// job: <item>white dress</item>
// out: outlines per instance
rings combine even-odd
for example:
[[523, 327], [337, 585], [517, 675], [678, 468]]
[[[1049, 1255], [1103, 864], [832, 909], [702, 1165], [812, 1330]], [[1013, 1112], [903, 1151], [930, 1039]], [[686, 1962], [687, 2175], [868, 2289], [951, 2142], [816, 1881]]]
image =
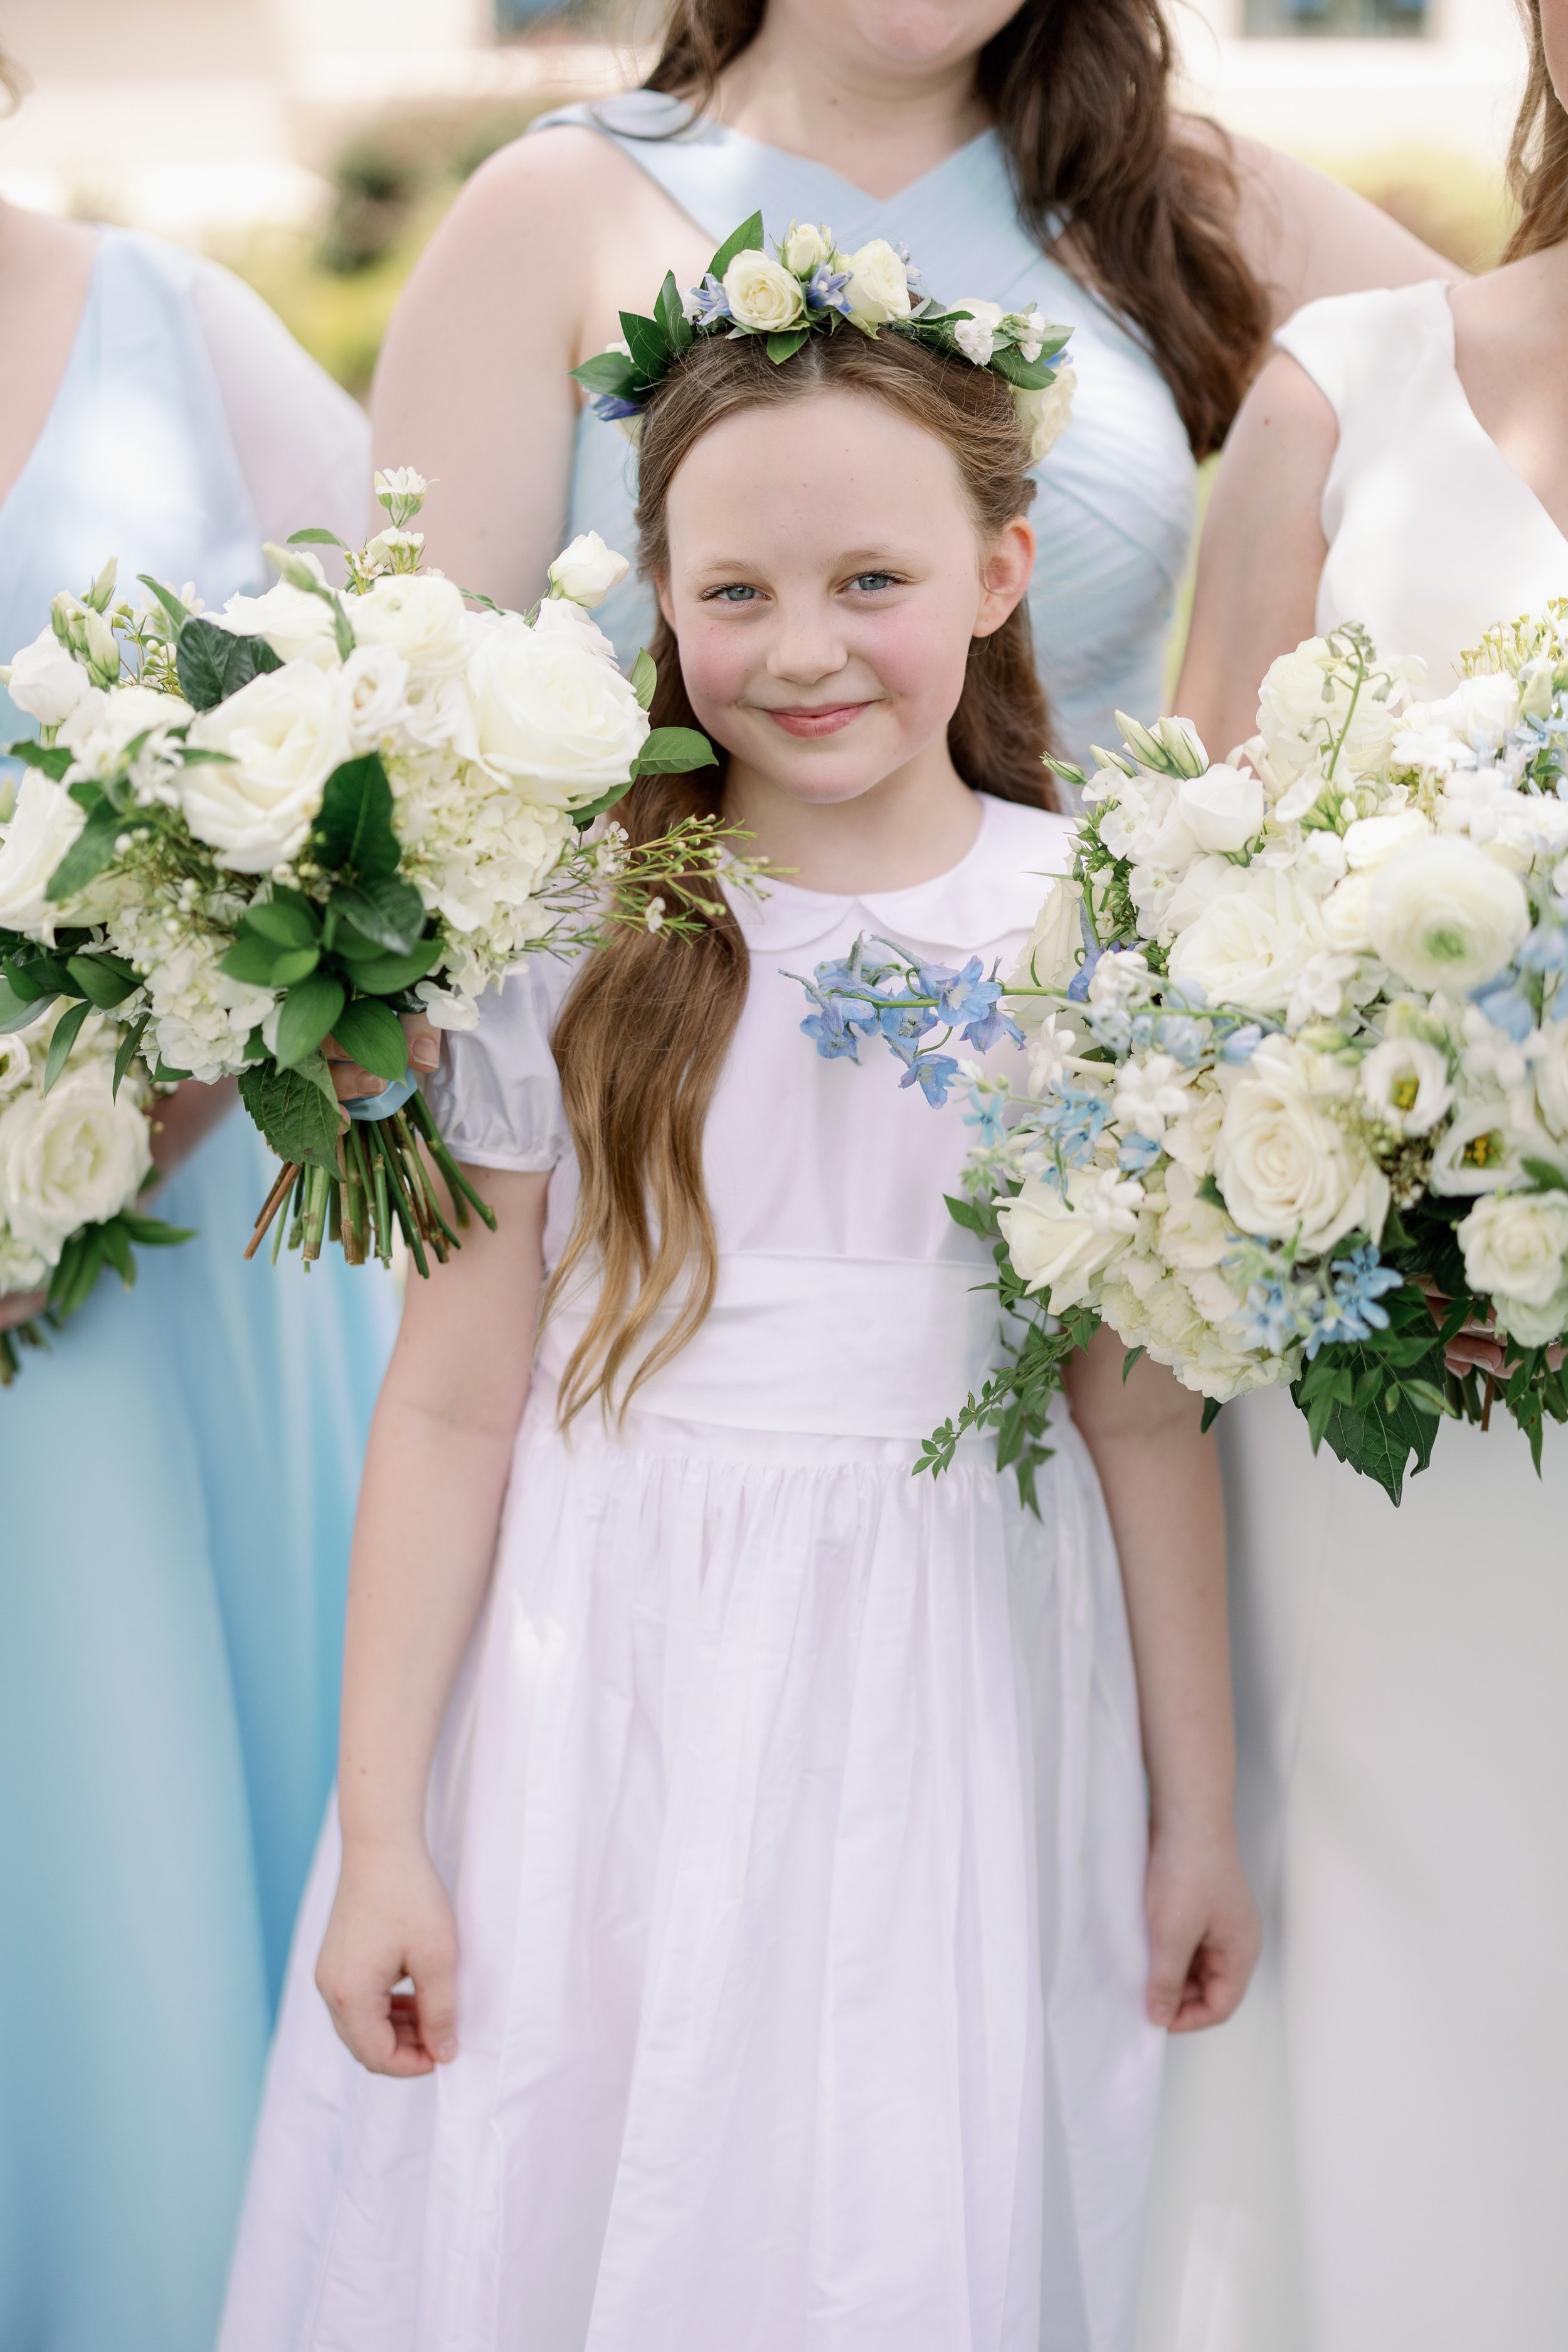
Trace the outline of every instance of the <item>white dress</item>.
[[[1065, 1421], [1032, 1518], [978, 1440], [941, 1482], [910, 1475], [920, 1440], [978, 1381], [995, 1343], [988, 1260], [945, 1213], [968, 1139], [961, 1099], [933, 1113], [879, 1047], [863, 1067], [819, 1059], [801, 1034], [801, 973], [870, 930], [934, 953], [1013, 954], [1067, 842], [1066, 821], [986, 799], [977, 844], [951, 873], [920, 887], [849, 899], [781, 886], [742, 915], [752, 986], [707, 1124], [706, 1171], [721, 1253], [718, 1302], [692, 1347], [647, 1385], [618, 1441], [586, 1415], [565, 1441], [553, 1423], [554, 1381], [586, 1307], [547, 1328], [517, 1451], [489, 1606], [453, 1703], [431, 1795], [433, 1848], [455, 1896], [460, 1939], [458, 2059], [413, 2084], [363, 2074], [336, 2041], [310, 1977], [337, 1868], [330, 1839], [301, 1917], [222, 2342], [225, 2352], [1065, 2352], [1128, 2347], [1161, 2040], [1144, 2021], [1143, 1797], [1135, 1694], [1116, 1559], [1091, 1465]], [[575, 1183], [547, 1030], [570, 975], [542, 959], [457, 1046], [436, 1108], [460, 1155], [482, 1167], [552, 1170], [546, 1258], [560, 1255]]]
[[[1171, 2048], [1156, 2169], [1139, 2352], [1563, 2352], [1568, 2337], [1568, 1433], [1549, 1423], [1539, 1483], [1524, 1442], [1500, 1412], [1489, 1433], [1445, 1424], [1430, 1470], [1408, 1483], [1400, 1509], [1323, 1451], [1316, 1460], [1289, 1398], [1262, 1393], [1226, 1409], [1220, 1425], [1230, 1513], [1243, 1831], [1269, 1932], [1263, 1969], [1232, 2024]], [[1440, 283], [1312, 304], [1279, 337], [1335, 405], [1341, 437], [1322, 503], [1329, 546], [1317, 625], [1361, 618], [1384, 649], [1426, 656], [1431, 695], [1456, 683], [1455, 656], [1488, 626], [1568, 592], [1568, 542], [1479, 425], [1455, 371], [1452, 313]]]

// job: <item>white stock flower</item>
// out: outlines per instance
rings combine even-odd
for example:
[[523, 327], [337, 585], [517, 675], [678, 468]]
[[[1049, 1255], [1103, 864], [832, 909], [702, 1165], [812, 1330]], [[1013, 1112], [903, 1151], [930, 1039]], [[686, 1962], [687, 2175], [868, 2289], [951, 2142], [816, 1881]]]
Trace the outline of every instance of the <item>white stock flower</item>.
[[180, 803], [193, 833], [214, 850], [220, 866], [262, 874], [292, 858], [302, 845], [319, 808], [326, 778], [351, 752], [337, 678], [304, 658], [262, 675], [196, 719], [188, 733], [190, 744], [226, 753], [227, 759], [188, 765], [180, 779]]
[[1224, 1095], [1213, 1073], [1198, 1076], [1189, 1089], [1187, 1106], [1182, 1116], [1168, 1128], [1163, 1140], [1166, 1152], [1196, 1182], [1211, 1172], [1226, 1105]]
[[625, 556], [610, 549], [595, 530], [575, 537], [549, 567], [548, 577], [561, 597], [589, 610], [595, 609], [629, 572], [629, 562]]
[[1100, 838], [1114, 856], [1173, 874], [1180, 874], [1199, 852], [1199, 842], [1185, 823], [1176, 786], [1167, 779], [1142, 771], [1138, 776], [1126, 779], [1113, 803], [1106, 807], [1100, 822]]
[[[1467, 1276], [1471, 1288], [1537, 1310], [1553, 1308], [1565, 1280], [1564, 1256], [1568, 1250], [1568, 1194], [1553, 1192], [1535, 1195], [1495, 1192], [1479, 1200], [1456, 1230], [1463, 1252]], [[1561, 1314], [1546, 1338], [1556, 1338], [1563, 1327]]]
[[1263, 828], [1265, 807], [1262, 782], [1252, 771], [1217, 762], [1197, 776], [1182, 779], [1176, 790], [1176, 801], [1182, 821], [1204, 850], [1212, 853], [1237, 852], [1246, 846]]
[[[1034, 987], [1066, 990], [1077, 970], [1082, 952], [1081, 893], [1077, 884], [1064, 877], [1051, 881], [1028, 940], [1006, 976], [1007, 988]], [[1010, 1009], [1025, 1025], [1047, 1018], [1040, 999], [1024, 998]]]
[[1285, 1370], [1278, 1360], [1247, 1355], [1227, 1345], [1219, 1325], [1234, 1311], [1237, 1302], [1221, 1277], [1212, 1273], [1190, 1276], [1168, 1274], [1155, 1259], [1133, 1254], [1120, 1258], [1106, 1273], [1100, 1305], [1104, 1319], [1127, 1346], [1142, 1347], [1153, 1361], [1167, 1365], [1187, 1389], [1225, 1402], [1254, 1387], [1274, 1383]]
[[650, 727], [629, 683], [612, 664], [603, 661], [574, 628], [529, 627], [517, 616], [507, 616], [484, 628], [467, 671], [480, 759], [493, 772], [527, 782], [531, 798], [563, 808], [586, 803], [627, 778]]
[[845, 292], [852, 318], [872, 327], [910, 317], [911, 308], [906, 264], [887, 239], [874, 238], [843, 257], [842, 265], [850, 274]]
[[1293, 1032], [1318, 1019], [1333, 1019], [1343, 1008], [1346, 985], [1357, 971], [1356, 957], [1320, 950], [1302, 966], [1293, 981], [1286, 1011], [1287, 1027]]
[[1448, 729], [1475, 756], [1491, 758], [1502, 748], [1510, 731], [1519, 724], [1521, 714], [1520, 687], [1512, 676], [1505, 672], [1479, 674], [1464, 679], [1451, 695], [1426, 702], [1419, 710], [1420, 720], [1427, 727]]
[[1112, 1103], [1112, 1116], [1125, 1132], [1136, 1132], [1157, 1143], [1163, 1138], [1167, 1121], [1179, 1118], [1186, 1107], [1186, 1091], [1191, 1075], [1170, 1055], [1153, 1051], [1141, 1059], [1130, 1059], [1118, 1072]]
[[1087, 992], [1088, 1001], [1097, 1008], [1124, 1009], [1147, 989], [1152, 978], [1146, 956], [1137, 950], [1101, 953], [1089, 978]]
[[781, 248], [784, 268], [801, 277], [808, 278], [820, 267], [833, 260], [835, 248], [831, 231], [825, 226], [797, 223], [792, 220]]
[[352, 750], [358, 754], [374, 750], [399, 729], [404, 717], [409, 685], [408, 664], [388, 646], [373, 645], [357, 647], [334, 674], [343, 724]]
[[32, 643], [16, 653], [10, 666], [7, 688], [16, 706], [45, 727], [56, 727], [67, 719], [89, 688], [89, 674], [61, 646], [51, 626], [46, 626]]
[[62, 786], [36, 768], [28, 768], [23, 772], [12, 816], [0, 833], [0, 925], [19, 931], [42, 931], [50, 939], [61, 910], [45, 896], [47, 881], [86, 823], [85, 813]]
[[1061, 1079], [1088, 1041], [1058, 1009], [1048, 1013], [1029, 1038], [1027, 1071], [1029, 1090], [1035, 1097], [1042, 1097]]
[[1378, 1238], [1390, 1204], [1388, 1181], [1342, 1128], [1316, 1107], [1300, 1081], [1300, 1066], [1291, 1049], [1277, 1039], [1266, 1039], [1228, 1096], [1215, 1152], [1215, 1179], [1237, 1226], [1244, 1234], [1287, 1240], [1298, 1238], [1302, 1248], [1321, 1254], [1352, 1229]]
[[1298, 877], [1303, 887], [1315, 897], [1323, 898], [1346, 876], [1348, 863], [1343, 842], [1336, 833], [1315, 827], [1302, 837], [1295, 863]]
[[1420, 809], [1411, 806], [1383, 814], [1356, 820], [1349, 824], [1342, 839], [1347, 867], [1358, 871], [1374, 870], [1398, 851], [1431, 834], [1430, 822]]
[[1405, 1137], [1426, 1136], [1447, 1114], [1454, 1100], [1447, 1057], [1435, 1045], [1413, 1035], [1387, 1036], [1363, 1057], [1357, 1075], [1361, 1093], [1373, 1115], [1384, 1125]]
[[[262, 637], [283, 663], [303, 658], [324, 667], [337, 661], [332, 611], [324, 600], [281, 580], [259, 596], [235, 594], [228, 599], [221, 614], [209, 615], [219, 625], [238, 635]], [[296, 550], [309, 569], [325, 581], [318, 561]]]
[[1256, 865], [1235, 871], [1235, 884], [1216, 896], [1171, 948], [1168, 968], [1173, 980], [1202, 986], [1211, 1002], [1227, 1003], [1251, 1012], [1278, 1013], [1286, 1009], [1300, 973], [1326, 943], [1319, 902], [1299, 887], [1290, 872]]
[[1069, 367], [1059, 367], [1051, 384], [1038, 389], [1012, 386], [1013, 402], [1027, 438], [1027, 462], [1032, 467], [1042, 463], [1070, 424], [1077, 382], [1076, 371]]
[[464, 668], [471, 648], [475, 625], [455, 584], [437, 572], [386, 574], [375, 580], [363, 595], [346, 597], [343, 604], [358, 646], [385, 646], [404, 658], [414, 677], [426, 678], [458, 674]]
[[1531, 929], [1530, 902], [1517, 876], [1458, 837], [1439, 835], [1410, 844], [1375, 872], [1369, 904], [1369, 931], [1375, 952], [1402, 978], [1415, 987], [1467, 993], [1507, 965]]
[[977, 366], [986, 365], [992, 358], [996, 331], [1004, 317], [1003, 306], [979, 298], [963, 297], [949, 304], [950, 310], [966, 311], [972, 314], [967, 320], [960, 320], [952, 329], [953, 341], [963, 356]]
[[1020, 357], [1031, 366], [1040, 356], [1047, 331], [1047, 324], [1032, 299], [1025, 311], [1007, 314], [1005, 323], [1013, 330]]
[[113, 1098], [110, 1069], [100, 1056], [68, 1067], [51, 1092], [16, 1099], [0, 1120], [0, 1214], [16, 1238], [54, 1265], [66, 1242], [83, 1225], [105, 1221], [133, 1202], [151, 1164], [149, 1124], [129, 1089]]
[[805, 305], [801, 285], [793, 272], [762, 249], [751, 248], [735, 255], [724, 273], [723, 285], [730, 310], [737, 323], [761, 332], [786, 331], [805, 318]]
[[1097, 1171], [1069, 1170], [1066, 1195], [1046, 1178], [1027, 1177], [1017, 1195], [998, 1204], [999, 1222], [1016, 1271], [1030, 1289], [1048, 1289], [1052, 1309], [1060, 1313], [1085, 1301], [1098, 1275], [1129, 1246], [1129, 1234], [1097, 1224], [1087, 1212], [1088, 1202], [1099, 1192]]

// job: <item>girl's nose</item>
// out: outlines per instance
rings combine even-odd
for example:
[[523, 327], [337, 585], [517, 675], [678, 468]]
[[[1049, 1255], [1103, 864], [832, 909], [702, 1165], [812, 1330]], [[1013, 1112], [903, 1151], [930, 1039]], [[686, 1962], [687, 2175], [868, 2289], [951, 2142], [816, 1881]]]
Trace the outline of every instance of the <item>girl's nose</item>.
[[832, 608], [812, 607], [783, 608], [768, 656], [768, 671], [774, 678], [805, 685], [816, 683], [843, 668], [848, 656]]

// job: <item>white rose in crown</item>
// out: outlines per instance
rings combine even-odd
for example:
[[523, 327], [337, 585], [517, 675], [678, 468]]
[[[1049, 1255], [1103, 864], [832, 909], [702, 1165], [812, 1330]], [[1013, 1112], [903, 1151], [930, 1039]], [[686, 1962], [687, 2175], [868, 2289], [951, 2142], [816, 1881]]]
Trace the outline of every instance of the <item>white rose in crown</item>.
[[810, 277], [817, 268], [833, 262], [835, 248], [831, 233], [826, 226], [792, 221], [781, 248], [784, 264], [788, 270], [801, 277]]
[[1377, 869], [1368, 903], [1368, 929], [1374, 950], [1398, 976], [1415, 987], [1463, 996], [1502, 970], [1510, 961], [1531, 929], [1530, 902], [1518, 876], [1460, 836], [1440, 835], [1410, 843]]
[[1014, 402], [1028, 438], [1028, 463], [1033, 466], [1043, 462], [1070, 423], [1077, 380], [1076, 371], [1068, 366], [1058, 370], [1052, 383], [1041, 389], [1013, 388]]
[[843, 257], [843, 266], [850, 274], [845, 295], [854, 320], [874, 327], [910, 317], [911, 308], [906, 264], [888, 240], [876, 237]]
[[0, 1123], [0, 1221], [49, 1265], [57, 1264], [66, 1241], [83, 1225], [105, 1222], [134, 1201], [151, 1165], [149, 1121], [126, 1089], [115, 1099], [111, 1090], [111, 1068], [106, 1060], [96, 1058], [69, 1066], [50, 1092], [14, 1102]]
[[238, 871], [264, 873], [298, 854], [320, 808], [327, 776], [352, 753], [338, 680], [306, 658], [263, 674], [192, 722], [187, 740], [192, 745], [225, 753], [224, 760], [195, 763], [183, 770], [179, 787], [181, 809], [193, 833], [214, 850], [218, 864]]
[[1231, 1215], [1241, 1233], [1285, 1240], [1298, 1238], [1302, 1248], [1319, 1255], [1355, 1229], [1380, 1236], [1391, 1199], [1387, 1180], [1337, 1121], [1319, 1110], [1300, 1081], [1300, 1064], [1294, 1049], [1271, 1037], [1258, 1049], [1247, 1072], [1229, 1092], [1215, 1149], [1215, 1176]]
[[574, 539], [549, 567], [548, 577], [555, 594], [584, 608], [595, 610], [626, 575], [630, 567], [626, 558], [609, 548], [597, 531], [592, 530]]
[[565, 608], [546, 604], [532, 628], [516, 615], [487, 616], [468, 667], [467, 678], [479, 759], [492, 773], [515, 779], [541, 803], [566, 808], [584, 805], [627, 779], [650, 728], [630, 683], [595, 650]]
[[89, 680], [84, 668], [61, 646], [50, 625], [31, 644], [18, 652], [6, 671], [0, 671], [0, 681], [5, 683], [16, 706], [44, 727], [57, 727], [68, 718], [89, 690]]
[[792, 271], [761, 249], [751, 248], [736, 255], [724, 272], [723, 286], [731, 312], [739, 324], [760, 332], [786, 331], [805, 317], [805, 304], [800, 283]]
[[[259, 595], [235, 594], [228, 599], [221, 614], [209, 616], [218, 625], [237, 635], [261, 637], [282, 662], [307, 659], [327, 668], [338, 660], [331, 610], [324, 600], [283, 580]], [[325, 582], [319, 562], [300, 551], [290, 551], [290, 556]]]
[[45, 896], [47, 881], [86, 824], [85, 813], [61, 785], [34, 768], [24, 770], [13, 814], [0, 833], [0, 926], [20, 931], [41, 931], [50, 940], [61, 910]]
[[343, 601], [358, 646], [384, 646], [403, 658], [414, 677], [423, 679], [458, 674], [465, 667], [473, 642], [474, 623], [455, 583], [437, 573], [396, 573], [376, 579], [365, 593]]
[[1005, 315], [1001, 305], [977, 298], [964, 297], [948, 306], [954, 311], [967, 311], [971, 316], [954, 326], [953, 341], [964, 357], [976, 366], [987, 366], [993, 355], [996, 331]]

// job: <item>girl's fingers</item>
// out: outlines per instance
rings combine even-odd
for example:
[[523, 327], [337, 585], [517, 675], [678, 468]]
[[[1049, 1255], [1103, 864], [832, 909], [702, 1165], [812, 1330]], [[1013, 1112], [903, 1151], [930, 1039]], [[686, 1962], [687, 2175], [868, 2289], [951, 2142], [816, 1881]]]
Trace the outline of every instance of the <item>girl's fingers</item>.
[[1190, 1973], [1196, 1957], [1192, 1934], [1156, 1934], [1152, 1937], [1150, 1970], [1146, 1994], [1146, 2011], [1152, 2023], [1163, 2028], [1172, 2029], [1180, 2011], [1188, 1988]]
[[47, 1290], [38, 1289], [0, 1295], [0, 1330], [7, 1329], [32, 1319], [43, 1312], [47, 1301]]
[[407, 1042], [410, 1066], [416, 1071], [426, 1074], [437, 1070], [441, 1057], [441, 1034], [422, 1013], [403, 1016], [403, 1024]]
[[455, 1951], [447, 1948], [432, 1949], [422, 1958], [411, 1957], [410, 1969], [416, 1988], [412, 1999], [416, 2008], [419, 2042], [427, 2063], [446, 2063], [457, 2054], [457, 2019]]

